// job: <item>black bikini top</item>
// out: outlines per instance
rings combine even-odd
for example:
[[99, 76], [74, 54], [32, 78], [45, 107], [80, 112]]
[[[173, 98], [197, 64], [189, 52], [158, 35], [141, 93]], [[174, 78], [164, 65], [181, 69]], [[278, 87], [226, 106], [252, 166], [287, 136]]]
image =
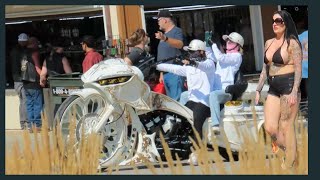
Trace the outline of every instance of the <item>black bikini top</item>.
[[[272, 58], [272, 62], [276, 64], [284, 64], [283, 57], [282, 59], [281, 52], [281, 48], [284, 43], [284, 41], [282, 44], [278, 49], [273, 55]], [[269, 46], [265, 51], [264, 59], [264, 63], [267, 64], [269, 63], [269, 61], [266, 57], [266, 53], [269, 48], [273, 42], [275, 40], [273, 40], [271, 44]]]

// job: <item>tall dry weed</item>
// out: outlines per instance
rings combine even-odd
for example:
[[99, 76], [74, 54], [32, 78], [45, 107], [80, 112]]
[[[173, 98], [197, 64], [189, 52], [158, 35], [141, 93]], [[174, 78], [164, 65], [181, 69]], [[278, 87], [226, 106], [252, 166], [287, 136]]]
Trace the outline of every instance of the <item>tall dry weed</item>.
[[60, 175], [61, 174], [97, 174], [98, 161], [100, 154], [100, 149], [101, 139], [99, 135], [95, 134], [91, 134], [84, 138], [76, 145], [73, 136], [70, 136], [70, 140], [66, 147], [64, 143], [59, 125], [58, 127], [51, 132], [48, 131], [48, 122], [46, 117], [42, 116], [43, 125], [40, 133], [30, 133], [27, 131], [23, 131], [23, 144], [19, 146], [19, 142], [15, 142], [12, 149], [6, 149], [6, 155], [5, 159], [6, 167], [5, 171], [7, 175], [28, 174], [35, 174], [39, 175], [54, 174]]
[[[199, 153], [199, 166], [194, 166], [190, 163], [190, 168], [184, 168], [182, 163], [177, 154], [172, 155], [170, 150], [162, 135], [160, 137], [164, 148], [166, 160], [166, 165], [159, 157], [158, 162], [158, 168], [153, 164], [146, 162], [145, 165], [152, 174], [170, 174], [174, 175], [187, 174], [201, 174], [205, 175], [226, 174], [255, 174], [269, 175], [276, 174], [308, 174], [308, 130], [300, 123], [296, 123], [297, 135], [297, 141], [298, 163], [295, 169], [281, 170], [281, 159], [284, 155], [283, 151], [276, 155], [271, 153], [271, 140], [269, 136], [265, 136], [262, 131], [255, 131], [260, 135], [257, 142], [249, 134], [245, 134], [238, 132], [238, 134], [244, 137], [244, 142], [243, 151], [238, 152], [239, 160], [235, 161], [229, 144], [226, 137], [223, 138], [227, 146], [226, 150], [229, 156], [230, 161], [226, 164], [224, 159], [220, 156], [217, 143], [214, 136], [211, 137], [212, 147], [213, 151], [209, 151], [206, 142], [198, 144], [191, 138], [190, 139], [193, 143], [192, 151]], [[41, 133], [29, 134], [26, 130], [23, 134], [23, 139], [24, 143], [23, 150], [17, 141], [11, 150], [6, 150], [6, 175], [19, 174], [94, 174], [100, 173], [97, 170], [101, 147], [101, 137], [96, 134], [92, 134], [85, 138], [81, 138], [77, 145], [75, 137], [70, 136], [69, 141], [65, 147], [59, 125], [52, 132], [48, 132], [48, 123], [45, 117], [43, 119], [43, 127]], [[119, 174], [120, 167], [116, 165], [107, 169], [104, 173], [109, 174]], [[131, 165], [136, 174], [139, 174], [139, 170], [135, 165]], [[74, 131], [74, 119], [70, 124], [71, 131]], [[199, 142], [200, 138], [198, 134], [195, 135]], [[177, 160], [173, 160], [174, 155]]]

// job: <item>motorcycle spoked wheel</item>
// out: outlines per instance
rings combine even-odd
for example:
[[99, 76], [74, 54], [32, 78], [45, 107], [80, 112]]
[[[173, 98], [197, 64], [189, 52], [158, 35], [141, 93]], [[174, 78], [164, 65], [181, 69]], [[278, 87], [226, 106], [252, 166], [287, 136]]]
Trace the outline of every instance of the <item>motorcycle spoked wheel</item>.
[[[107, 104], [104, 100], [100, 95], [95, 94], [83, 99], [78, 96], [72, 95], [67, 98], [61, 105], [58, 110], [55, 117], [55, 123], [61, 127], [62, 136], [65, 143], [68, 143], [68, 139], [70, 138], [70, 123], [72, 118], [75, 118], [75, 128], [76, 132], [72, 135], [76, 138], [76, 143], [80, 140], [81, 136], [82, 130], [84, 130], [84, 135], [87, 135], [92, 132], [93, 128], [99, 121], [99, 117], [106, 109]], [[100, 133], [101, 133], [103, 137], [102, 150], [99, 162], [102, 167], [113, 165], [115, 163], [120, 161], [124, 148], [123, 146], [129, 144], [127, 134], [127, 126], [125, 121], [122, 116], [123, 114], [118, 113], [114, 112], [109, 118], [105, 126]], [[114, 123], [110, 121], [115, 119]]]

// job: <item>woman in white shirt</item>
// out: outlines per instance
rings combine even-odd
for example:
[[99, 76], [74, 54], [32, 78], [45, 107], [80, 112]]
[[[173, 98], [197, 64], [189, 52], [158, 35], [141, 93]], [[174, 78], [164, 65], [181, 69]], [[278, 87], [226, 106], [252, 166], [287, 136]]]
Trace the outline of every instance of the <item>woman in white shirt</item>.
[[223, 35], [222, 37], [226, 42], [226, 53], [222, 53], [217, 46], [216, 43], [212, 43], [211, 49], [208, 45], [210, 40], [207, 40], [206, 57], [213, 59], [216, 63], [216, 67], [214, 84], [213, 91], [210, 93], [209, 100], [211, 114], [212, 126], [212, 131], [219, 131], [220, 115], [220, 104], [228, 101], [232, 98], [231, 94], [225, 92], [226, 87], [234, 84], [234, 78], [236, 73], [239, 69], [242, 62], [242, 48], [244, 43], [244, 39], [238, 32], [233, 32], [228, 35]]

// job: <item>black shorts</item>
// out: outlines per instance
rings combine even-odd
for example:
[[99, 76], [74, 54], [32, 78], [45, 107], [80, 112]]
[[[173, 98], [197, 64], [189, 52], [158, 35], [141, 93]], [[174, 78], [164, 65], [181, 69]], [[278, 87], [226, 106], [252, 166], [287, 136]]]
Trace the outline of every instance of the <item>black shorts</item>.
[[290, 94], [293, 88], [294, 82], [294, 73], [290, 73], [288, 74], [279, 75], [273, 76], [268, 76], [268, 80], [269, 88], [268, 94], [271, 94], [280, 97], [280, 95], [285, 95]]

